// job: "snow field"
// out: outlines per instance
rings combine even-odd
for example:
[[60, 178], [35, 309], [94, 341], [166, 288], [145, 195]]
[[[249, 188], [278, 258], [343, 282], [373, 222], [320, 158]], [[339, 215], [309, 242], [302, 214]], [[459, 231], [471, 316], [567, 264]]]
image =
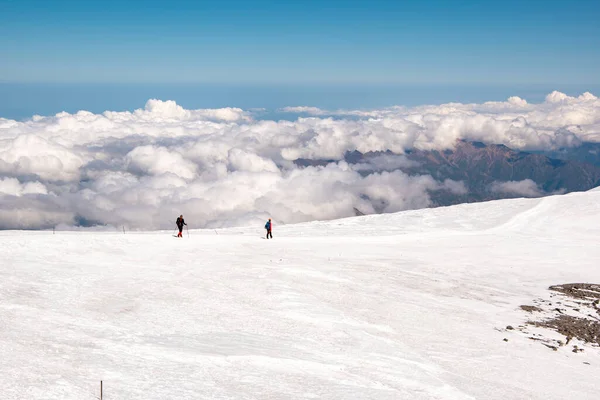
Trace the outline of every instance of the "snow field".
[[0, 397], [4, 399], [94, 399], [99, 395], [99, 381], [104, 380], [104, 399], [537, 399], [597, 399], [597, 377], [600, 372], [600, 349], [588, 346], [584, 353], [554, 352], [520, 334], [502, 331], [507, 326], [526, 322], [529, 316], [518, 307], [548, 295], [547, 286], [570, 282], [600, 282], [598, 239], [600, 232], [600, 191], [530, 200], [518, 199], [284, 226], [274, 225], [274, 240], [261, 240], [262, 229], [190, 230], [190, 237], [172, 238], [172, 232], [119, 233], [47, 232], [0, 232]]

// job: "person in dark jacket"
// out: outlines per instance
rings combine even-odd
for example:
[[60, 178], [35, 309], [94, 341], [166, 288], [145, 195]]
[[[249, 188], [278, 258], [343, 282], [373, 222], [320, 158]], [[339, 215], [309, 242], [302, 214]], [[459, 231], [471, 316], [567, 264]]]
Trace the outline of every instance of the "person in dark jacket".
[[177, 218], [176, 223], [176, 224], [179, 230], [177, 237], [182, 237], [182, 230], [184, 225], [187, 225], [184, 220], [183, 216], [181, 215]]
[[272, 237], [273, 239], [271, 230], [272, 226], [271, 219], [270, 217], [265, 226], [266, 231], [267, 229], [266, 239], [269, 239], [269, 235], [271, 238], [272, 240]]

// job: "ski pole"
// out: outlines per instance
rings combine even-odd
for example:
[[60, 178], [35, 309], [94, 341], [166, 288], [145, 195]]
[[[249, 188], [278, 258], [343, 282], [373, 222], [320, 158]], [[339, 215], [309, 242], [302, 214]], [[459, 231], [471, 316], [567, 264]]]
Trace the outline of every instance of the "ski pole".
[[188, 238], [189, 238], [189, 230], [186, 224], [186, 230]]

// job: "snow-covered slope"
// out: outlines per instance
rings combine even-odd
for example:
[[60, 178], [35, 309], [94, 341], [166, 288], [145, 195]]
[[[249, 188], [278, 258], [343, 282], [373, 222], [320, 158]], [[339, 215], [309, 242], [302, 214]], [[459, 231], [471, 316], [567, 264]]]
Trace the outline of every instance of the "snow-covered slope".
[[274, 226], [274, 240], [261, 240], [262, 230], [240, 229], [189, 232], [189, 237], [173, 238], [171, 232], [132, 233], [0, 232], [0, 398], [5, 399], [93, 399], [99, 397], [99, 381], [104, 380], [104, 399], [585, 399], [597, 399], [600, 370], [600, 349], [587, 344], [583, 353], [574, 353], [567, 347], [554, 351], [520, 331], [506, 331], [506, 325], [522, 325], [532, 316], [518, 307], [549, 296], [548, 285], [572, 282], [600, 283], [600, 191], [544, 198], [508, 200], [288, 226]]

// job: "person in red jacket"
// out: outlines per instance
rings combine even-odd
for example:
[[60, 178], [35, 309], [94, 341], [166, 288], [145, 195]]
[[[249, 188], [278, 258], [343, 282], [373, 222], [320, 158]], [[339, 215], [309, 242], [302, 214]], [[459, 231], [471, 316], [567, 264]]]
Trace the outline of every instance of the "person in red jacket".
[[188, 225], [184, 222], [184, 219], [182, 215], [181, 215], [177, 218], [176, 222], [179, 232], [177, 236], [178, 237], [182, 237], [182, 230], [184, 225]]

